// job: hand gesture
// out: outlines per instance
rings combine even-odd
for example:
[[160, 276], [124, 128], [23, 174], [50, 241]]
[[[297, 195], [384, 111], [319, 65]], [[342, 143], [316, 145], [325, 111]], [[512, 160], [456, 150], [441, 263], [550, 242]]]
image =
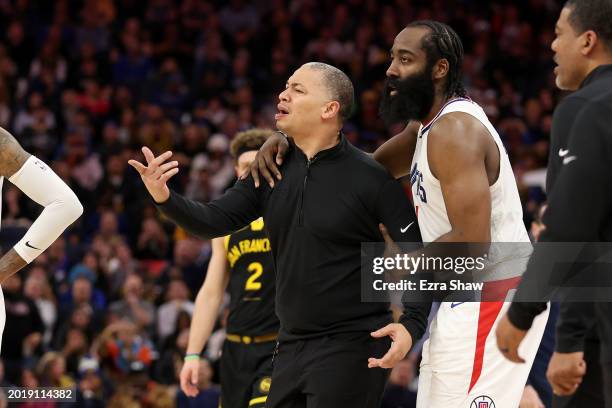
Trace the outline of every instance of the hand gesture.
[[147, 164], [146, 166], [135, 160], [129, 160], [128, 163], [138, 171], [144, 184], [156, 203], [160, 204], [168, 200], [170, 193], [166, 183], [173, 176], [179, 172], [177, 161], [165, 162], [172, 156], [172, 152], [168, 151], [156, 157], [150, 149], [145, 146], [142, 149]]

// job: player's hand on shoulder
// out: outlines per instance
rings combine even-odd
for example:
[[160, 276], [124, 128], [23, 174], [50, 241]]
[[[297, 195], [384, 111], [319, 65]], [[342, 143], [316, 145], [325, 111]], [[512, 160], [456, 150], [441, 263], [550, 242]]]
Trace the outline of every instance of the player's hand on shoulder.
[[157, 203], [162, 203], [168, 200], [170, 193], [166, 183], [173, 176], [178, 173], [178, 161], [168, 161], [172, 156], [172, 152], [168, 151], [156, 157], [150, 149], [145, 146], [142, 151], [147, 164], [145, 165], [138, 161], [132, 159], [127, 162], [136, 169], [140, 175], [142, 180], [150, 194]]
[[189, 397], [195, 397], [199, 392], [198, 388], [199, 372], [200, 360], [187, 360], [189, 361], [184, 361], [184, 363], [180, 373], [180, 382], [181, 390]]
[[277, 131], [267, 139], [258, 152], [248, 171], [240, 175], [240, 179], [246, 178], [250, 173], [253, 178], [256, 187], [259, 187], [260, 181], [260, 176], [264, 178], [268, 183], [270, 187], [274, 187], [275, 179], [281, 180], [282, 176], [278, 168], [283, 162], [286, 153], [289, 148], [289, 143], [285, 135]]
[[412, 338], [409, 332], [402, 324], [396, 323], [392, 323], [376, 331], [371, 333], [372, 337], [377, 338], [390, 337], [392, 341], [391, 346], [385, 355], [381, 358], [372, 357], [368, 359], [368, 367], [373, 368], [377, 367], [384, 368], [392, 368], [405, 357], [412, 346]]

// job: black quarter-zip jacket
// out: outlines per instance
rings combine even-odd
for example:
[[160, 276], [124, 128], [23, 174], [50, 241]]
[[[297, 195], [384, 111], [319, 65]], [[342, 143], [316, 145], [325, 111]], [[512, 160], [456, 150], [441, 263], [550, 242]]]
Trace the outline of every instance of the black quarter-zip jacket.
[[[539, 240], [543, 242], [612, 242], [612, 173], [610, 169], [612, 162], [612, 65], [602, 65], [592, 71], [582, 83], [580, 89], [565, 98], [554, 111], [547, 177], [548, 207], [542, 219], [546, 227]], [[561, 305], [557, 329], [556, 350], [564, 353], [582, 350], [584, 341], [597, 339], [593, 304], [586, 302], [568, 302]], [[529, 329], [534, 318], [546, 308], [546, 303], [517, 303], [512, 304], [508, 313], [509, 320], [518, 328]], [[537, 274], [538, 257], [542, 255], [536, 247], [524, 276]], [[601, 321], [597, 323], [611, 325], [610, 321]], [[534, 282], [525, 278], [523, 282]]]
[[[342, 332], [376, 330], [391, 321], [388, 303], [361, 302], [361, 243], [383, 241], [378, 225], [384, 223], [394, 241], [422, 242], [414, 210], [400, 184], [375, 159], [351, 145], [341, 134], [339, 143], [331, 148], [320, 152], [309, 160], [290, 138], [290, 146], [281, 169], [283, 178], [272, 189], [265, 183], [257, 189], [251, 177], [239, 181], [220, 198], [207, 204], [198, 203], [171, 192], [170, 199], [158, 207], [168, 218], [194, 235], [207, 239], [228, 234], [263, 216], [273, 252], [276, 274], [276, 311], [281, 323], [279, 340], [294, 340]], [[405, 312], [400, 321], [410, 333], [414, 342], [422, 336], [426, 327], [430, 302], [405, 304]], [[400, 230], [413, 223], [404, 234]]]

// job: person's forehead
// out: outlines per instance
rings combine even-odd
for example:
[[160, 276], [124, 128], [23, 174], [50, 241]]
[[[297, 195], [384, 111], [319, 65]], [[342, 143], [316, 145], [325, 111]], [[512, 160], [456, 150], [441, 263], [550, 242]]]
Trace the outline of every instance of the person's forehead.
[[569, 17], [571, 13], [571, 8], [569, 7], [564, 7], [561, 11], [561, 12], [557, 21], [557, 26], [563, 27], [567, 27], [569, 24]]
[[422, 41], [424, 36], [430, 32], [429, 28], [425, 27], [406, 27], [396, 36], [394, 41], [393, 48], [395, 52], [407, 51], [416, 54], [423, 52], [422, 47]]
[[317, 70], [302, 66], [295, 71], [288, 80], [287, 83], [290, 85], [296, 85], [300, 84], [306, 86], [312, 86], [320, 83], [320, 79], [321, 73]]

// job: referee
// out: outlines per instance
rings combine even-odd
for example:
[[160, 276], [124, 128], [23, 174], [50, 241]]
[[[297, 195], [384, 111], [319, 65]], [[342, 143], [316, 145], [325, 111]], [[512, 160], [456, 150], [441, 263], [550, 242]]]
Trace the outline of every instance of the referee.
[[[552, 45], [554, 53], [556, 83], [559, 89], [577, 91], [565, 98], [554, 112], [547, 180], [548, 208], [543, 218], [546, 229], [541, 236], [542, 242], [612, 242], [612, 91], [612, 0], [568, 0], [562, 10], [555, 29], [556, 37]], [[556, 395], [569, 396], [576, 393], [577, 400], [568, 402], [565, 406], [601, 406], [602, 385], [597, 373], [601, 366], [606, 407], [612, 407], [612, 303], [564, 303], [561, 308], [557, 329], [556, 350], [551, 360], [547, 375]], [[511, 361], [521, 361], [516, 350], [536, 315], [546, 308], [546, 303], [513, 303], [497, 331], [498, 347]], [[537, 275], [535, 268], [539, 254], [537, 247], [524, 277]], [[597, 336], [601, 339], [601, 355], [597, 358]]]
[[207, 204], [196, 203], [168, 190], [165, 182], [178, 171], [176, 162], [163, 163], [172, 155], [168, 151], [157, 158], [145, 147], [147, 166], [130, 159], [162, 212], [172, 220], [192, 233], [207, 238], [225, 235], [263, 216], [273, 252], [276, 275], [276, 312], [280, 320], [279, 343], [275, 356], [271, 387], [266, 406], [270, 408], [336, 408], [340, 407], [367, 408], [379, 406], [389, 368], [404, 357], [413, 343], [423, 336], [431, 303], [408, 305], [399, 323], [392, 323], [388, 304], [361, 302], [361, 243], [384, 240], [378, 226], [383, 223], [394, 240], [417, 242], [421, 239], [414, 211], [399, 182], [371, 157], [350, 144], [340, 131], [353, 103], [353, 86], [346, 74], [334, 67], [321, 63], [307, 63], [294, 72], [280, 96], [276, 121], [278, 129], [291, 136], [290, 147], [283, 165], [283, 178], [272, 188], [266, 184], [256, 189], [252, 177], [239, 181], [219, 199]]

